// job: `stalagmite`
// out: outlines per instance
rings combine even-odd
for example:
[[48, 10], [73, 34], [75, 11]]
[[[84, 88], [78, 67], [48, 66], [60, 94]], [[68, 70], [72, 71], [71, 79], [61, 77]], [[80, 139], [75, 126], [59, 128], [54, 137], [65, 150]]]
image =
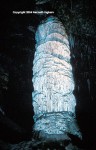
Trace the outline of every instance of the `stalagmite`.
[[56, 18], [51, 16], [52, 17], [49, 17], [40, 24], [37, 30], [36, 35], [36, 49], [34, 57], [33, 66], [33, 78], [32, 80], [34, 88], [34, 92], [32, 94], [32, 99], [33, 99], [32, 103], [34, 110], [34, 120], [35, 124], [34, 126], [34, 130], [37, 131], [41, 132], [40, 136], [43, 137], [48, 138], [52, 138], [56, 137], [58, 139], [64, 138], [65, 133], [68, 133], [81, 137], [81, 135], [78, 127], [76, 123], [75, 114], [75, 110], [76, 102], [75, 98], [73, 94], [74, 86], [74, 81], [72, 71], [72, 67], [70, 63], [70, 49], [68, 39], [68, 37], [65, 31], [65, 29], [62, 23]]

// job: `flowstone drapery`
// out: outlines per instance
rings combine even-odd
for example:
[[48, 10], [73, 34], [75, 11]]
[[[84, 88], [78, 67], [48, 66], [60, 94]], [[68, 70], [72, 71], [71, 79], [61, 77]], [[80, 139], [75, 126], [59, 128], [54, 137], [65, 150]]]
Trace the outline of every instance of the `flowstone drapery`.
[[36, 49], [34, 57], [33, 66], [33, 78], [32, 80], [34, 88], [34, 92], [32, 94], [34, 113], [34, 120], [35, 124], [34, 126], [34, 130], [40, 132], [40, 137], [52, 138], [63, 139], [61, 138], [66, 138], [66, 133], [69, 133], [77, 136], [80, 137], [81, 135], [77, 126], [75, 118], [75, 110], [76, 102], [75, 98], [73, 94], [74, 86], [74, 81], [72, 71], [72, 67], [70, 63], [70, 49], [68, 39], [68, 37], [66, 33], [62, 23], [56, 18], [51, 16], [52, 17], [49, 17], [40, 24], [37, 30], [36, 35]]

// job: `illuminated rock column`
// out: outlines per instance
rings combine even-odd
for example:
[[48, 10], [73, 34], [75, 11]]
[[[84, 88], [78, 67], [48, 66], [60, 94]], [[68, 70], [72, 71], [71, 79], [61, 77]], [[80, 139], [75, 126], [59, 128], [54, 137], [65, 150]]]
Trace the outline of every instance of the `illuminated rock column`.
[[70, 49], [68, 39], [68, 37], [62, 24], [57, 18], [53, 17], [49, 17], [40, 24], [37, 30], [36, 35], [36, 49], [34, 57], [33, 66], [33, 78], [32, 80], [34, 88], [34, 92], [32, 94], [34, 113], [34, 120], [35, 124], [34, 126], [34, 130], [37, 131], [41, 132], [40, 136], [43, 137], [48, 137], [53, 138], [57, 135], [59, 139], [65, 132], [66, 133], [70, 133], [76, 135], [80, 137], [81, 136], [78, 128], [76, 124], [75, 115], [75, 110], [76, 102], [75, 98], [73, 94], [74, 86], [74, 81], [72, 71], [72, 67], [70, 63]]

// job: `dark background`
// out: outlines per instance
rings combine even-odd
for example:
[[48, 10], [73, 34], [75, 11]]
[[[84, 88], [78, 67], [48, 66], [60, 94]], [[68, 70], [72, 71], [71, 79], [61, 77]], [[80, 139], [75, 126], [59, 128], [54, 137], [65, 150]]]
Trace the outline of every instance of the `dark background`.
[[19, 10], [31, 10], [51, 10], [55, 12], [54, 15], [58, 17], [62, 22], [65, 27], [67, 33], [69, 38], [71, 53], [71, 63], [73, 67], [73, 71], [75, 83], [75, 88], [74, 93], [77, 102], [76, 111], [77, 120], [83, 136], [83, 139], [87, 146], [95, 145], [96, 141], [95, 134], [96, 136], [96, 94], [95, 96], [96, 90], [96, 18], [96, 8], [95, 1], [81, 0], [82, 1], [68, 0], [55, 0], [47, 2], [43, 4], [39, 4], [37, 5], [35, 0], [34, 1], [30, 0], [31, 1], [16, 1], [12, 2], [4, 1], [1, 4], [1, 10], [0, 17], [1, 15], [0, 28], [0, 108], [4, 111], [5, 115], [0, 110], [0, 139], [6, 141], [12, 142], [16, 142], [21, 141], [25, 139], [30, 139], [32, 135], [33, 117], [32, 97], [31, 95], [33, 90], [32, 79], [32, 64], [34, 56], [35, 48], [35, 34], [37, 27], [42, 20], [49, 16], [45, 14], [41, 15], [28, 14], [20, 15], [12, 14], [12, 11]]

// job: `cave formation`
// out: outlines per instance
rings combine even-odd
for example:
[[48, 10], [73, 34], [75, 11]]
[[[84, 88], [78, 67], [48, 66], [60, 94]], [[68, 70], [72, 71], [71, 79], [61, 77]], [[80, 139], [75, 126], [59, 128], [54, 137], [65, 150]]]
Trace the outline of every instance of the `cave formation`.
[[34, 110], [34, 130], [39, 132], [39, 136], [44, 138], [55, 139], [55, 138], [58, 140], [63, 138], [64, 139], [68, 138], [67, 133], [78, 136], [80, 138], [81, 138], [81, 134], [77, 125], [75, 117], [75, 111], [76, 101], [75, 97], [73, 93], [74, 87], [74, 80], [72, 70], [72, 66], [70, 62], [70, 48], [67, 34], [63, 25], [56, 17], [51, 16], [46, 19], [38, 26], [35, 37], [36, 41], [35, 51], [33, 63], [33, 77], [32, 79], [34, 90], [32, 93], [32, 97], [33, 101], [32, 103]]

